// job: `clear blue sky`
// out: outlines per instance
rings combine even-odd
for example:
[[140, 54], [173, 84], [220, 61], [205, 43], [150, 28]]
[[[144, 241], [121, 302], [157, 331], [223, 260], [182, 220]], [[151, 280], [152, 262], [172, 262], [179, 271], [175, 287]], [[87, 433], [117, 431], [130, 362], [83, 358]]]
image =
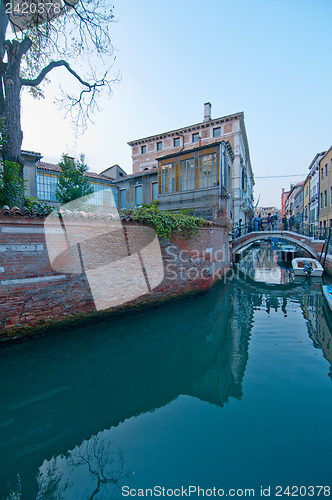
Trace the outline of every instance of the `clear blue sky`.
[[260, 205], [280, 205], [281, 188], [304, 178], [262, 179], [258, 177], [277, 175], [305, 174], [315, 154], [330, 147], [332, 143], [331, 117], [332, 113], [332, 37], [331, 32], [332, 0], [278, 0], [274, 1], [248, 0], [227, 1], [221, 0], [183, 0], [153, 1], [115, 0], [115, 16], [118, 20], [110, 28], [117, 56], [113, 71], [120, 71], [122, 78], [113, 88], [111, 100], [104, 99], [101, 104], [102, 110], [94, 116], [95, 122], [77, 142], [69, 120], [53, 104], [57, 83], [61, 81], [63, 87], [73, 84], [63, 69], [52, 75], [52, 84], [47, 86], [48, 101], [33, 102], [25, 93], [22, 99], [23, 148], [41, 151], [46, 161], [56, 162], [63, 152], [84, 152], [91, 170], [98, 172], [115, 163], [131, 173], [131, 149], [126, 143], [131, 140], [199, 122], [203, 120], [203, 102], [212, 102], [212, 117], [215, 118], [240, 111], [244, 111], [252, 165], [256, 179], [255, 198], [261, 193]]

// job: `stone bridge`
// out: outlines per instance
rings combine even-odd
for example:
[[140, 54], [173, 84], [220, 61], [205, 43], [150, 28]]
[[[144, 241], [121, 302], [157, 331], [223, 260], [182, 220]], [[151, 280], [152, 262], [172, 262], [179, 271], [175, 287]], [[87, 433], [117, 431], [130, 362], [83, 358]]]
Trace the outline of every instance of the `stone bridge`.
[[256, 241], [271, 238], [278, 238], [297, 245], [306, 251], [314, 258], [318, 258], [322, 250], [324, 244], [324, 240], [316, 240], [312, 238], [292, 231], [275, 230], [271, 231], [260, 231], [247, 233], [240, 237], [234, 238], [232, 246], [233, 261], [235, 261], [237, 256], [247, 247], [248, 247]]

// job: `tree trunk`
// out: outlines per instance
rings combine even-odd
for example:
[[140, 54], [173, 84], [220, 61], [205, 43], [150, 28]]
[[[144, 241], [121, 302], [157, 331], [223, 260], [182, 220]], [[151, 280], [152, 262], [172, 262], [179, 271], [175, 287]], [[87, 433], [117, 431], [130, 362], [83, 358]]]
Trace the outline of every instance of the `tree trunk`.
[[21, 108], [20, 95], [21, 89], [20, 72], [21, 56], [20, 45], [18, 41], [14, 40], [13, 42], [7, 41], [5, 43], [8, 59], [2, 76], [5, 98], [4, 108], [5, 130], [5, 140], [3, 148], [3, 156], [4, 160], [16, 162], [22, 165], [24, 164], [21, 154], [21, 147], [23, 136], [21, 128]]

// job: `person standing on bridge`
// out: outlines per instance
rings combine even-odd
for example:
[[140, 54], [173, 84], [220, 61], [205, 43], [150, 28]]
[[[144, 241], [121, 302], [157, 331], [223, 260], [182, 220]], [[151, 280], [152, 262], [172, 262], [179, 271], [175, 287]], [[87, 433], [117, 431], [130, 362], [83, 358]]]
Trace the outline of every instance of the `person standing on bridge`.
[[236, 236], [239, 237], [241, 236], [242, 223], [242, 219], [239, 219], [239, 220], [236, 227]]
[[268, 213], [267, 222], [267, 230], [269, 231], [273, 230], [273, 225], [272, 220], [271, 213]]
[[253, 220], [253, 231], [255, 231], [255, 232], [259, 230], [259, 219], [257, 215], [256, 214]]
[[283, 229], [284, 230], [288, 230], [288, 222], [286, 216], [284, 215], [282, 219]]
[[260, 214], [259, 213], [258, 220], [259, 218], [258, 223], [258, 229], [259, 231], [263, 231], [263, 224], [262, 219]]

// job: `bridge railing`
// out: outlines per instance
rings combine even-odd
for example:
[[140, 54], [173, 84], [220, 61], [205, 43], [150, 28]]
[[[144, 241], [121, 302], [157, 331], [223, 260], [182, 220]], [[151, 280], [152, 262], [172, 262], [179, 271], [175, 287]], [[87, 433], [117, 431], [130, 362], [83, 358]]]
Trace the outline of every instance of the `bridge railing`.
[[278, 230], [290, 231], [318, 240], [327, 240], [329, 235], [329, 227], [322, 228], [312, 225], [314, 224], [298, 223], [289, 223], [289, 221], [284, 224], [280, 221], [274, 221], [270, 224], [267, 224], [267, 222], [263, 221], [260, 228], [251, 222], [244, 224], [239, 227], [238, 224], [234, 224], [233, 231], [233, 239], [235, 239], [252, 232], [263, 231], [280, 231]]

